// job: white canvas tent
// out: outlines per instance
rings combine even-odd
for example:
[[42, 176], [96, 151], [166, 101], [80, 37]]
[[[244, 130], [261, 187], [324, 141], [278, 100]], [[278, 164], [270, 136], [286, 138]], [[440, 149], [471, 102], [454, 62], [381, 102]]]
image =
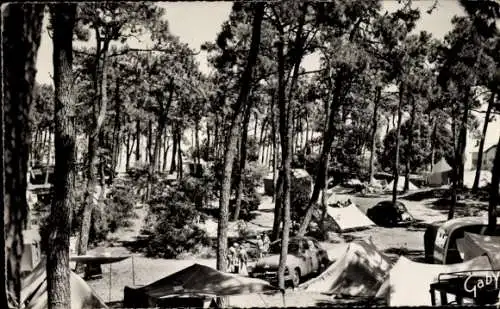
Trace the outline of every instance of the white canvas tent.
[[[431, 284], [437, 281], [439, 274], [466, 271], [492, 270], [493, 269], [489, 260], [486, 256], [481, 256], [463, 263], [443, 265], [422, 263], [414, 262], [402, 256], [399, 259], [389, 272], [389, 276], [377, 293], [376, 297], [385, 297], [388, 306], [432, 306], [429, 290]], [[447, 296], [448, 301], [453, 301], [456, 296], [449, 294]], [[439, 295], [435, 299], [440, 302]]]
[[[401, 192], [404, 190], [405, 178], [404, 176], [400, 176], [398, 179], [397, 189], [400, 193]], [[394, 180], [393, 180], [385, 187], [385, 191], [392, 191], [393, 189], [394, 184]], [[409, 191], [418, 190], [419, 188], [414, 184], [410, 181], [409, 182]]]
[[442, 158], [439, 162], [434, 165], [430, 174], [427, 180], [429, 185], [440, 186], [449, 184], [451, 180], [450, 177], [452, 169], [448, 163], [446, 162], [445, 158]]
[[476, 234], [465, 232], [463, 238], [457, 240], [457, 247], [462, 256], [464, 260], [470, 260], [482, 255], [486, 254], [490, 260], [490, 262], [495, 269], [500, 269], [500, 236], [492, 236]]
[[343, 207], [335, 207], [327, 206], [327, 214], [333, 221], [337, 231], [342, 232], [355, 229], [367, 227], [375, 225], [356, 205], [350, 204], [349, 206]]
[[[41, 261], [38, 266], [34, 269], [32, 273], [22, 280], [21, 299], [24, 305], [24, 309], [42, 309], [47, 308], [48, 303], [47, 292], [47, 286], [46, 265], [45, 261]], [[67, 309], [88, 309], [107, 308], [106, 304], [82, 278], [73, 272], [70, 272], [71, 307]]]
[[376, 246], [370, 241], [352, 241], [347, 247], [343, 255], [338, 259], [320, 275], [300, 285], [299, 288], [306, 291], [343, 296], [356, 296], [371, 297], [375, 296], [385, 279], [392, 266], [388, 258], [376, 248]]
[[40, 244], [41, 238], [37, 230], [32, 229], [28, 230], [23, 230], [23, 243], [24, 248], [21, 260], [21, 272], [23, 273], [32, 271], [38, 264], [41, 259], [41, 249]]
[[[482, 170], [480, 174], [480, 178], [479, 180], [478, 187], [481, 188], [486, 187], [491, 183], [492, 175], [490, 171]], [[466, 171], [465, 170], [464, 175], [463, 183], [465, 187], [470, 189], [473, 187], [476, 171]]]

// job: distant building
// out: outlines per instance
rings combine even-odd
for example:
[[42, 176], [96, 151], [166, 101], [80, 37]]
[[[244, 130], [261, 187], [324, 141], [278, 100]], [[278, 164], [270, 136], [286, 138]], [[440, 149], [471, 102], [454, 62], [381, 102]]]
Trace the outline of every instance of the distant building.
[[[483, 151], [481, 170], [491, 170], [493, 166], [493, 162], [496, 152], [496, 146], [498, 145], [493, 145]], [[473, 170], [477, 169], [479, 152], [475, 151], [476, 152], [472, 152], [472, 164], [471, 169]]]

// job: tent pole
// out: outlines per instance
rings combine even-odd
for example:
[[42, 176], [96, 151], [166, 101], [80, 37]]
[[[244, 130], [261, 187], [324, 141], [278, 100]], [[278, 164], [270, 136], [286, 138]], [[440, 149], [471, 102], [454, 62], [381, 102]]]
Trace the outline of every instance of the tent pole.
[[134, 255], [132, 255], [132, 272], [133, 286], [135, 286], [135, 274], [134, 259]]
[[111, 301], [111, 297], [112, 283], [112, 263], [108, 264], [110, 265], [109, 270], [109, 301], [108, 299], [109, 303]]

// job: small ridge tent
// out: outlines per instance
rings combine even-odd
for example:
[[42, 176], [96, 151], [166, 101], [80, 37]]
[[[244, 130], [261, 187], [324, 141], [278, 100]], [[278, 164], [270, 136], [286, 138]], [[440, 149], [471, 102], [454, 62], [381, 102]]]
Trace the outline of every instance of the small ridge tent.
[[[398, 180], [397, 189], [398, 192], [402, 192], [404, 190], [405, 178], [404, 176], [399, 176]], [[385, 191], [392, 191], [393, 189], [394, 184], [394, 180], [393, 180], [385, 187]], [[409, 191], [419, 190], [417, 189], [419, 189], [416, 185], [411, 182], [413, 181], [409, 181]]]
[[[21, 295], [21, 300], [25, 309], [44, 309], [48, 307], [47, 289], [46, 266], [45, 259], [38, 264], [38, 265], [27, 277], [22, 280]], [[89, 309], [108, 308], [105, 303], [83, 279], [73, 272], [71, 272], [70, 277], [71, 301], [71, 308], [67, 309]]]
[[464, 260], [469, 260], [485, 254], [487, 255], [495, 269], [500, 269], [500, 236], [492, 236], [476, 234], [465, 232], [463, 238], [457, 239], [457, 246]]
[[337, 207], [327, 206], [327, 216], [326, 220], [332, 222], [335, 232], [344, 232], [357, 229], [366, 228], [370, 226], [374, 226], [376, 224], [368, 218], [356, 205], [351, 203], [350, 205], [343, 207]]
[[448, 163], [446, 161], [444, 157], [434, 165], [430, 174], [428, 177], [427, 181], [429, 185], [434, 186], [439, 186], [446, 185], [450, 184], [451, 181], [452, 169]]

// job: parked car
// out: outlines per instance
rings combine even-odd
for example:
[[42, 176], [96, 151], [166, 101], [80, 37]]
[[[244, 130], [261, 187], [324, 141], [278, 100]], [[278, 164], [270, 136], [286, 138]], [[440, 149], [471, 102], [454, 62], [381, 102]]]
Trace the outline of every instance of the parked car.
[[371, 208], [367, 212], [367, 216], [376, 224], [380, 226], [389, 227], [399, 226], [409, 224], [414, 221], [413, 217], [408, 211], [406, 207], [402, 202], [396, 201], [395, 205], [392, 201], [387, 200], [380, 202]]
[[[297, 287], [303, 278], [314, 273], [319, 273], [325, 269], [329, 263], [328, 254], [321, 246], [318, 241], [310, 237], [291, 237], [289, 241], [288, 252], [285, 273], [285, 283], [291, 283], [293, 287]], [[256, 278], [263, 279], [273, 283], [277, 283], [277, 275], [281, 250], [281, 240], [270, 243], [269, 254], [258, 260], [255, 266], [250, 272], [250, 276]], [[313, 247], [310, 247], [311, 243]]]
[[[464, 233], [466, 232], [484, 235], [486, 231], [488, 223], [487, 217], [463, 217], [461, 218], [457, 218], [443, 222], [442, 221], [432, 223], [426, 230], [424, 237], [424, 245], [426, 257], [426, 260], [431, 261], [437, 264], [451, 264], [463, 262], [457, 247], [456, 240], [464, 237]], [[499, 236], [500, 234], [500, 225], [495, 230], [494, 235]]]

